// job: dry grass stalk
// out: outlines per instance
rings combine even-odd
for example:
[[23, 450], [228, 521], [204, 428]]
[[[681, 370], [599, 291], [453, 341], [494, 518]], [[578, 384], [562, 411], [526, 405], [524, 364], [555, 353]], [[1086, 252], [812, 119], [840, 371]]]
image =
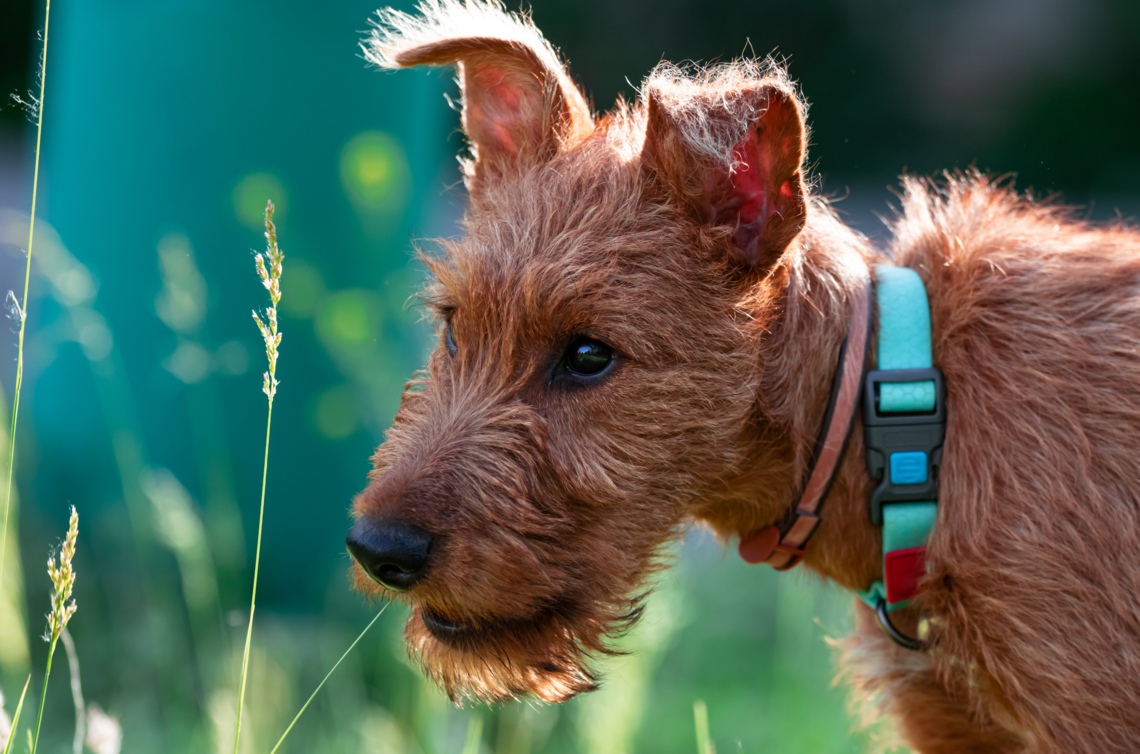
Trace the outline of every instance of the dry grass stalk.
[[85, 730], [85, 704], [83, 699], [78, 654], [73, 639], [65, 628], [60, 634], [60, 638], [63, 644], [69, 664], [72, 697], [76, 715], [76, 726], [72, 748], [73, 754], [82, 754], [82, 749]]
[[266, 309], [264, 321], [255, 310], [253, 316], [265, 343], [269, 370], [264, 373], [263, 390], [268, 400], [268, 409], [257, 541], [255, 552], [255, 565], [247, 633], [243, 655], [234, 743], [234, 754], [238, 753], [240, 740], [243, 704], [247, 680], [256, 598], [268, 463], [269, 447], [273, 403], [279, 383], [275, 376], [279, 347], [283, 336], [278, 330], [277, 307], [281, 298], [280, 281], [284, 256], [278, 247], [276, 229], [273, 222], [274, 206], [271, 200], [267, 205], [265, 217], [267, 249], [264, 255], [256, 255], [256, 269], [264, 287], [268, 290], [272, 305]]

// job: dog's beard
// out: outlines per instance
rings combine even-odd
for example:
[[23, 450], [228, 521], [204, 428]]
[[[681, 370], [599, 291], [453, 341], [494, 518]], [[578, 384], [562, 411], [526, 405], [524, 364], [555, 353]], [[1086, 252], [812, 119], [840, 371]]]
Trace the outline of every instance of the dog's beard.
[[550, 608], [528, 619], [451, 624], [418, 606], [414, 611], [404, 631], [409, 654], [420, 663], [425, 674], [440, 686], [456, 704], [467, 698], [484, 703], [531, 696], [553, 703], [565, 701], [578, 694], [597, 689], [598, 677], [588, 664], [593, 656], [618, 653], [605, 641], [607, 637], [627, 630], [641, 614], [641, 597], [624, 602], [621, 610], [585, 610], [567, 605]]

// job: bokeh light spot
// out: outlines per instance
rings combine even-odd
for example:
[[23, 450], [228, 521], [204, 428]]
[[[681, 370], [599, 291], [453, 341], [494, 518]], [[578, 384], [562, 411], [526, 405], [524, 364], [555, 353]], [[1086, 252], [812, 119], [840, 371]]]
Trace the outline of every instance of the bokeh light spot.
[[78, 340], [87, 358], [92, 361], [99, 361], [105, 358], [110, 352], [113, 346], [113, 335], [101, 317], [91, 319], [78, 329]]
[[313, 420], [317, 430], [324, 436], [331, 439], [342, 439], [352, 434], [358, 427], [358, 409], [353, 391], [349, 386], [343, 385], [326, 390], [319, 395], [315, 403], [313, 414]]
[[175, 331], [187, 335], [195, 334], [206, 317], [208, 291], [206, 283], [199, 271], [189, 239], [184, 234], [171, 232], [164, 235], [157, 244], [159, 266], [164, 286], [155, 299], [155, 312], [166, 325]]
[[235, 215], [241, 223], [253, 229], [263, 230], [267, 201], [273, 200], [275, 207], [275, 219], [279, 222], [287, 212], [288, 197], [283, 184], [277, 176], [266, 172], [246, 174], [235, 186], [232, 197]]
[[367, 131], [354, 136], [344, 147], [341, 154], [340, 169], [341, 179], [346, 193], [358, 211], [364, 213], [390, 212], [402, 209], [407, 198], [410, 173], [405, 153], [401, 143], [388, 134], [377, 131]]
[[211, 361], [210, 354], [201, 344], [191, 341], [182, 341], [173, 353], [162, 362], [163, 366], [178, 379], [187, 384], [195, 384], [203, 381], [209, 374], [211, 370]]
[[312, 264], [294, 258], [288, 261], [288, 276], [283, 283], [283, 294], [280, 305], [282, 312], [294, 318], [307, 318], [312, 316], [319, 301], [325, 292], [323, 277], [320, 270]]
[[249, 351], [245, 344], [236, 340], [231, 340], [221, 345], [216, 352], [216, 359], [219, 370], [226, 374], [233, 375], [242, 375], [249, 369], [250, 361]]
[[326, 342], [343, 347], [359, 346], [374, 337], [373, 310], [363, 291], [344, 291], [334, 295], [325, 302], [317, 314], [317, 331]]

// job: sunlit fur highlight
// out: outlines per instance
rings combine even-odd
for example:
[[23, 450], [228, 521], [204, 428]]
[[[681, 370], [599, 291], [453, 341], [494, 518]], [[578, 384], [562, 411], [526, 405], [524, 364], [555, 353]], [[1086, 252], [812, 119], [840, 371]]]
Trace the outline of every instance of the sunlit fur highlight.
[[[739, 166], [734, 161], [733, 150], [766, 107], [766, 101], [747, 98], [739, 95], [760, 83], [797, 96], [797, 89], [784, 68], [772, 58], [762, 60], [739, 60], [731, 63], [708, 66], [691, 65], [683, 67], [665, 61], [658, 64], [647, 78], [643, 88], [647, 94], [651, 91], [656, 99], [668, 109], [681, 126], [680, 130], [686, 143], [693, 152], [730, 172]], [[807, 117], [807, 102], [798, 97], [802, 117]]]
[[[918, 270], [930, 297], [935, 362], [946, 374], [948, 418], [938, 519], [928, 550], [928, 576], [913, 606], [894, 615], [909, 633], [926, 617], [934, 649], [909, 653], [891, 644], [860, 604], [854, 635], [838, 642], [845, 674], [867, 722], [889, 715], [901, 739], [919, 752], [1126, 752], [1140, 750], [1140, 490], [1135, 442], [1140, 422], [1140, 239], [1130, 226], [1095, 227], [973, 171], [928, 182], [908, 177], [888, 248], [881, 252], [843, 224], [800, 176], [806, 130], [787, 128], [807, 107], [779, 66], [745, 61], [706, 71], [661, 67], [642, 85], [640, 98], [598, 118], [555, 107], [581, 97], [535, 30], [490, 3], [442, 0], [424, 6], [425, 22], [401, 21], [372, 40], [377, 61], [406, 44], [439, 45], [431, 36], [466, 33], [449, 20], [471, 11], [532, 53], [508, 54], [509, 86], [543, 86], [530, 92], [464, 92], [530, 104], [519, 111], [543, 128], [509, 133], [513, 153], [473, 154], [464, 233], [424, 257], [434, 279], [424, 294], [439, 326], [440, 344], [412, 383], [355, 508], [357, 515], [408, 520], [437, 536], [429, 571], [409, 594], [390, 594], [354, 571], [363, 592], [408, 600], [414, 609], [406, 631], [410, 651], [454, 699], [492, 700], [529, 695], [558, 702], [597, 685], [596, 660], [611, 650], [609, 638], [630, 626], [664, 561], [663, 550], [691, 520], [706, 523], [725, 541], [780, 521], [803, 483], [852, 303], [876, 263], [891, 262]], [[871, 486], [857, 424], [803, 566], [852, 590], [881, 578], [880, 534], [866, 515]], [[716, 222], [717, 210], [744, 166], [734, 157], [751, 138], [803, 189], [804, 222], [774, 256], [741, 262], [732, 228]], [[584, 333], [613, 345], [620, 361], [599, 383], [588, 386], [562, 380], [557, 366], [569, 340]], [[504, 110], [466, 110], [465, 124], [489, 135]], [[465, 630], [450, 640], [428, 631], [423, 610]], [[438, 47], [478, 56], [478, 41]], [[448, 326], [458, 347], [453, 359], [443, 343]], [[478, 59], [496, 71], [499, 52]], [[775, 108], [780, 116], [769, 131], [763, 123]]]

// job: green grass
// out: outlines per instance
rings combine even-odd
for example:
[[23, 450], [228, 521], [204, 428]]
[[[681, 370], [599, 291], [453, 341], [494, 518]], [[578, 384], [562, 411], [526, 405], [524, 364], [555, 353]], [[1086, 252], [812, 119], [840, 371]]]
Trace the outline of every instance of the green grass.
[[37, 121], [32, 193], [24, 283], [21, 301], [16, 305], [14, 296], [10, 291], [9, 296], [19, 318], [19, 327], [16, 370], [8, 445], [3, 522], [0, 528], [0, 592], [3, 588], [5, 565], [7, 558], [8, 529], [11, 510], [12, 487], [15, 465], [15, 454], [19, 411], [23, 382], [24, 360], [24, 347], [32, 256], [34, 246], [37, 204], [45, 90], [47, 77], [47, 59], [50, 12], [50, 0], [47, 0], [41, 62], [39, 71], [40, 89], [39, 99], [35, 103], [35, 113]]
[[11, 721], [8, 739], [5, 743], [3, 754], [10, 754], [13, 744], [17, 737], [19, 722], [22, 712], [23, 706], [31, 680], [31, 676], [29, 675], [24, 685]]

